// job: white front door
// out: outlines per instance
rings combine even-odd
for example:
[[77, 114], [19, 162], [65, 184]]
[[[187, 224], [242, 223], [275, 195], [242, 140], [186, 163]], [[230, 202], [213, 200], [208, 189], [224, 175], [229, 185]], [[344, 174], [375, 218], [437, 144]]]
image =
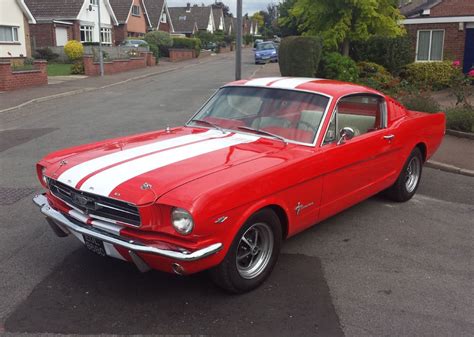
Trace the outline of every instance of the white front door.
[[56, 40], [56, 46], [63, 46], [67, 43], [68, 39], [67, 28], [61, 27], [57, 27], [55, 28]]

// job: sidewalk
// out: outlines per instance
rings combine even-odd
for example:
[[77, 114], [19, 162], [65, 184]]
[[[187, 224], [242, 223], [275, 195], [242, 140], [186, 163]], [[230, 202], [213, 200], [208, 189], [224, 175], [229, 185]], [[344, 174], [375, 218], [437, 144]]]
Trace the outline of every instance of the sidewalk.
[[[445, 171], [466, 175], [474, 177], [474, 140], [450, 135], [445, 135], [442, 143], [433, 157], [427, 162], [427, 166]], [[253, 78], [266, 77], [276, 77], [280, 76], [279, 67], [277, 63], [270, 63], [262, 66], [255, 72]], [[445, 93], [446, 101], [448, 101], [449, 94]]]
[[53, 96], [65, 96], [102, 88], [122, 83], [129, 81], [156, 75], [167, 72], [192, 66], [197, 64], [211, 62], [217, 58], [226, 57], [226, 53], [221, 55], [209, 56], [201, 58], [173, 63], [169, 61], [160, 60], [160, 62], [157, 66], [144, 68], [110, 75], [93, 77], [85, 77], [79, 79], [59, 81], [53, 77], [49, 77], [50, 84], [44, 86], [34, 87], [5, 92], [0, 92], [0, 113], [5, 112], [10, 109], [14, 109], [25, 105], [50, 99]]

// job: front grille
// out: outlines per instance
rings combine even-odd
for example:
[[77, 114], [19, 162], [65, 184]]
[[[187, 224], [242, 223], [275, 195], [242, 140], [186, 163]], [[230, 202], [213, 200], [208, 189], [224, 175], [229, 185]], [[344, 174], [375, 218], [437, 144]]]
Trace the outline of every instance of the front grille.
[[138, 209], [135, 205], [121, 201], [77, 190], [56, 180], [50, 179], [49, 182], [49, 187], [52, 194], [67, 204], [85, 213], [94, 218], [106, 220], [112, 220], [112, 222], [119, 222], [131, 225], [136, 227], [140, 226], [140, 217]]

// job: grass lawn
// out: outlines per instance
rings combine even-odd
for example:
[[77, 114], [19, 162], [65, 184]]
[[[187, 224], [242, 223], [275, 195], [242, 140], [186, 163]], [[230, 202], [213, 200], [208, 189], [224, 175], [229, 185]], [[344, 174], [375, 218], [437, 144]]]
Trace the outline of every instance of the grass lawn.
[[49, 76], [64, 76], [71, 75], [71, 64], [52, 63], [48, 63], [47, 68], [48, 77]]

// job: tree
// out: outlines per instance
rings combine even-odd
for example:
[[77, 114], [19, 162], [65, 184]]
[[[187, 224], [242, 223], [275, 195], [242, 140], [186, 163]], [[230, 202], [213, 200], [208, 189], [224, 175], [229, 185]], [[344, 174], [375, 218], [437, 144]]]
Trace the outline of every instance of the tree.
[[299, 18], [295, 17], [291, 12], [295, 4], [296, 0], [283, 0], [278, 6], [279, 17], [277, 21], [282, 37], [298, 35]]
[[214, 4], [211, 6], [214, 8], [222, 8], [224, 17], [231, 17], [233, 16], [231, 12], [230, 11], [229, 6], [225, 5], [222, 1], [218, 1], [216, 0]]
[[343, 55], [348, 56], [349, 54], [350, 43], [354, 41], [364, 41], [372, 36], [381, 35], [388, 37], [402, 36], [406, 30], [398, 23], [403, 17], [400, 13], [397, 6], [398, 0], [295, 0], [294, 6], [289, 11], [290, 16], [294, 16], [297, 20], [298, 24], [298, 30], [305, 35], [321, 35], [326, 48], [337, 48], [342, 45]]
[[262, 14], [259, 12], [257, 12], [252, 15], [251, 19], [256, 21], [259, 29], [263, 29], [263, 28], [265, 24], [264, 18]]

